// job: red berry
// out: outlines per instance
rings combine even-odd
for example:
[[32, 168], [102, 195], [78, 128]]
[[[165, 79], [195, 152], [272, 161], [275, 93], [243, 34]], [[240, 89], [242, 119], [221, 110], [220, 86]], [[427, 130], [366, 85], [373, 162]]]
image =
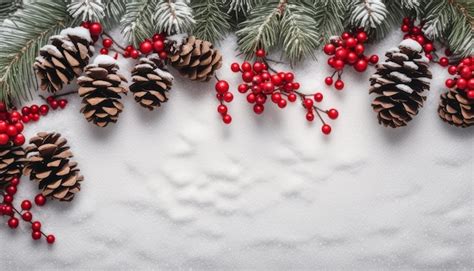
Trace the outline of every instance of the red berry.
[[300, 84], [297, 82], [293, 82], [292, 85], [294, 90], [298, 90], [300, 88]]
[[421, 29], [419, 27], [415, 26], [413, 26], [411, 30], [411, 33], [415, 35], [421, 34]]
[[433, 60], [433, 56], [431, 54], [427, 53], [425, 55], [431, 62]]
[[354, 48], [354, 52], [358, 55], [360, 55], [364, 53], [365, 49], [364, 45], [360, 44], [357, 44]]
[[82, 27], [88, 29], [90, 28], [90, 22], [88, 21], [84, 21], [79, 25]]
[[215, 85], [215, 89], [218, 93], [222, 94], [226, 93], [229, 89], [229, 85], [227, 81], [223, 80], [219, 80]]
[[329, 117], [329, 118], [334, 119], [336, 119], [338, 116], [339, 115], [337, 110], [335, 109], [330, 109], [327, 113]]
[[17, 177], [13, 178], [10, 182], [10, 185], [14, 186], [18, 186], [19, 182], [20, 184], [20, 179]]
[[39, 108], [38, 105], [35, 104], [31, 106], [30, 109], [30, 113], [35, 114], [39, 112]]
[[240, 67], [238, 63], [232, 63], [231, 66], [231, 70], [234, 72], [238, 72], [240, 71]]
[[314, 100], [317, 102], [321, 102], [323, 99], [323, 94], [318, 92], [319, 93], [315, 93], [314, 96]]
[[164, 50], [165, 49], [165, 45], [163, 41], [159, 40], [153, 42], [153, 50], [156, 52], [160, 52]]
[[26, 139], [25, 138], [23, 134], [17, 134], [14, 139], [14, 143], [16, 146], [20, 146], [24, 144]]
[[217, 111], [221, 114], [226, 114], [228, 109], [227, 110], [227, 106], [226, 106], [222, 104], [218, 106]]
[[408, 25], [404, 24], [401, 26], [401, 31], [403, 32], [407, 32], [411, 29], [410, 28]]
[[331, 133], [331, 126], [330, 126], [326, 124], [324, 124], [321, 129], [323, 133], [327, 135]]
[[275, 74], [271, 76], [271, 81], [274, 85], [278, 86], [281, 85], [283, 80], [282, 79], [279, 75]]
[[6, 112], [6, 106], [4, 102], [0, 101], [0, 112]]
[[347, 32], [343, 32], [341, 36], [341, 38], [345, 40], [349, 38], [350, 37], [352, 36]]
[[366, 70], [368, 65], [367, 61], [363, 60], [365, 59], [361, 59], [357, 61], [354, 66], [354, 69], [359, 72], [362, 72]]
[[464, 66], [459, 73], [463, 79], [469, 80], [471, 78], [472, 74], [471, 69], [469, 67], [465, 66]]
[[425, 43], [425, 39], [422, 35], [418, 35], [417, 37], [416, 35], [416, 40], [419, 44], [423, 46]]
[[224, 93], [224, 94], [223, 98], [225, 102], [230, 103], [233, 99], [233, 94], [231, 92], [228, 92]]
[[38, 194], [37, 196], [36, 194], [35, 201], [36, 205], [41, 206], [42, 206], [46, 203], [46, 199], [42, 194]]
[[294, 74], [290, 72], [289, 72], [285, 74], [284, 80], [287, 82], [292, 82], [294, 79]]
[[125, 49], [125, 51], [132, 52], [130, 51], [134, 50], [134, 47], [132, 45], [128, 45]]
[[17, 135], [18, 133], [16, 128], [15, 125], [9, 125], [7, 128], [6, 132], [7, 134], [8, 135], [12, 137]]
[[91, 35], [92, 40], [95, 45], [95, 41], [96, 43], [99, 39], [99, 35]]
[[410, 25], [412, 22], [410, 18], [408, 17], [404, 17], [403, 20], [403, 24], [408, 25]]
[[261, 73], [260, 76], [261, 76], [263, 81], [269, 81], [271, 78], [270, 74], [267, 72], [265, 71]]
[[313, 100], [309, 99], [305, 99], [304, 102], [304, 106], [309, 109], [313, 107]]
[[8, 195], [4, 195], [3, 199], [3, 203], [7, 204], [11, 204], [12, 203], [14, 198], [12, 197], [14, 196]]
[[226, 124], [230, 124], [232, 120], [232, 117], [229, 115], [227, 114], [223, 116], [223, 122]]
[[367, 34], [364, 32], [360, 32], [358, 33], [357, 33], [356, 37], [358, 41], [358, 42], [363, 43], [367, 40]]
[[30, 112], [30, 108], [26, 106], [24, 107], [23, 107], [21, 111], [23, 115], [28, 115]]
[[325, 84], [328, 85], [332, 85], [333, 81], [333, 78], [328, 76], [328, 77], [325, 78]]
[[260, 73], [263, 69], [263, 66], [261, 62], [255, 62], [253, 66], [253, 68], [256, 73]]
[[262, 49], [258, 49], [256, 52], [256, 56], [259, 57], [263, 58], [264, 57], [266, 56], [266, 52]]
[[345, 60], [348, 54], [348, 50], [343, 48], [338, 48], [336, 51], [335, 55], [336, 59], [343, 60]]
[[8, 220], [8, 225], [11, 229], [15, 229], [17, 228], [19, 224], [19, 220], [17, 218], [13, 217]]
[[41, 232], [39, 231], [33, 231], [32, 234], [32, 238], [33, 240], [37, 240], [41, 239]]
[[468, 66], [471, 65], [471, 60], [468, 58], [464, 58], [466, 59], [463, 59], [461, 63], [464, 65]]
[[105, 48], [109, 48], [113, 45], [113, 41], [112, 40], [107, 38], [108, 39], [104, 39], [102, 43], [104, 47]]
[[266, 96], [262, 94], [258, 94], [256, 97], [256, 103], [259, 104], [264, 104], [266, 101]]
[[457, 88], [462, 89], [466, 89], [467, 85], [467, 80], [466, 80], [463, 78], [458, 78], [456, 84]]
[[351, 51], [351, 52], [348, 53], [346, 59], [347, 62], [351, 64], [355, 63], [356, 62], [358, 57], [356, 53], [355, 55], [355, 53]]
[[12, 206], [4, 205], [3, 208], [3, 214], [7, 215], [11, 215], [13, 214], [13, 210]]
[[250, 63], [248, 62], [243, 62], [241, 66], [242, 70], [245, 72], [250, 72], [252, 68]]
[[338, 79], [335, 83], [335, 88], [338, 90], [342, 90], [344, 87], [344, 82], [342, 80]]
[[30, 210], [32, 206], [31, 202], [28, 200], [24, 200], [21, 204], [22, 211], [23, 210]]
[[14, 196], [16, 194], [17, 190], [18, 189], [14, 186], [12, 185], [10, 185], [6, 187], [5, 190], [7, 194], [7, 195]]
[[312, 121], [314, 120], [314, 114], [310, 112], [309, 111], [306, 115], [306, 119], [311, 122]]
[[260, 114], [263, 113], [264, 109], [264, 106], [260, 104], [255, 104], [257, 105], [254, 105], [253, 109], [256, 114]]
[[0, 136], [0, 146], [2, 145], [6, 145], [9, 141], [9, 136], [7, 134], [3, 133], [1, 133]]
[[423, 47], [425, 52], [428, 53], [432, 52], [434, 47], [433, 48], [433, 44], [431, 43], [426, 43]]
[[327, 62], [329, 66], [334, 67], [335, 59], [336, 61], [335, 57], [330, 57], [332, 58], [329, 58]]
[[55, 241], [55, 236], [53, 235], [48, 235], [46, 239], [48, 244], [53, 244]]
[[452, 54], [451, 50], [448, 48], [446, 49], [445, 50], [445, 55], [447, 56], [451, 56]]
[[17, 133], [21, 133], [23, 131], [24, 127], [24, 126], [21, 122], [17, 122], [13, 125], [16, 127]]
[[148, 54], [152, 51], [154, 47], [152, 43], [149, 41], [145, 41], [141, 42], [139, 47], [140, 51], [144, 54]]
[[457, 71], [457, 67], [455, 66], [449, 66], [448, 69], [448, 73], [452, 75], [455, 75]]
[[251, 93], [247, 95], [247, 101], [250, 103], [255, 103], [256, 99], [256, 98], [255, 94]]
[[335, 60], [333, 67], [337, 70], [342, 70], [344, 67], [344, 61], [339, 59]]
[[379, 61], [379, 57], [376, 55], [371, 55], [369, 59], [369, 62], [373, 64], [375, 64]]
[[32, 216], [31, 212], [26, 212], [22, 214], [22, 217], [24, 221], [28, 221], [28, 222], [32, 220]]
[[448, 58], [444, 57], [441, 57], [439, 60], [439, 64], [444, 67], [448, 66], [449, 65], [449, 61]]
[[101, 48], [100, 50], [100, 54], [104, 55], [108, 55], [109, 51], [107, 48]]
[[[242, 77], [243, 81], [248, 83], [252, 82], [253, 78], [254, 77], [252, 72], [248, 71], [247, 71], [243, 73], [242, 72]], [[243, 64], [242, 67], [243, 69]]]
[[158, 53], [160, 54], [159, 55], [160, 59], [164, 59], [163, 60], [168, 58], [168, 55], [166, 51], [162, 51]]
[[469, 79], [467, 85], [469, 89], [474, 89], [474, 78], [470, 78], [472, 79]]
[[335, 52], [336, 47], [332, 44], [326, 44], [323, 49], [324, 53], [326, 53], [328, 55], [333, 55]]
[[272, 93], [271, 98], [272, 102], [277, 103], [281, 100], [281, 94], [276, 92], [274, 93]]
[[448, 79], [445, 81], [445, 85], [449, 88], [451, 88], [455, 86], [456, 82], [456, 81], [452, 79]]
[[280, 99], [278, 102], [278, 107], [281, 108], [285, 108], [287, 104], [286, 100], [284, 99]]
[[47, 115], [49, 111], [49, 107], [46, 105], [41, 105], [39, 110], [40, 114], [44, 116], [45, 115]]
[[356, 46], [357, 44], [357, 40], [355, 38], [349, 37], [346, 41], [346, 45], [348, 48], [352, 48]]
[[240, 84], [238, 87], [238, 91], [241, 93], [245, 93], [248, 89], [248, 85], [246, 84]]
[[102, 32], [102, 25], [100, 23], [96, 22], [95, 22], [90, 25], [89, 30], [91, 34], [91, 35], [95, 36], [99, 36]]
[[38, 221], [36, 221], [32, 223], [32, 230], [35, 231], [40, 231], [41, 229], [41, 223]]
[[67, 104], [67, 100], [64, 99], [60, 99], [58, 102], [59, 107], [63, 109], [65, 108]]
[[469, 99], [473, 100], [474, 98], [474, 90], [469, 90], [467, 93], [467, 95], [468, 99]]
[[[53, 100], [50, 104], [51, 108], [54, 110], [56, 110], [58, 107], [59, 106], [57, 101], [55, 100]], [[31, 120], [32, 120], [32, 116], [29, 116]]]
[[6, 133], [8, 126], [7, 122], [6, 122], [2, 120], [0, 120], [0, 133]]
[[134, 59], [137, 59], [138, 58], [140, 54], [138, 50], [134, 49], [130, 52], [130, 56]]
[[297, 98], [296, 94], [292, 93], [288, 95], [288, 100], [291, 102], [295, 102]]

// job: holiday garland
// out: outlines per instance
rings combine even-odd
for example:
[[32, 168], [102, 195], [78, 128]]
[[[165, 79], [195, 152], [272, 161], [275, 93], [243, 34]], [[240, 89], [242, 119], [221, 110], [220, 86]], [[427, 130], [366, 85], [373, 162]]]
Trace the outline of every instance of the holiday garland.
[[[19, 217], [32, 225], [32, 238], [37, 240], [44, 236], [50, 245], [56, 238], [41, 231], [41, 222], [32, 220], [32, 202], [25, 199], [17, 209], [14, 200], [22, 173], [37, 182], [41, 191], [34, 199], [37, 206], [45, 205], [46, 198], [70, 202], [79, 191], [83, 178], [65, 139], [55, 132], [43, 132], [30, 139], [30, 146], [24, 148], [23, 124], [38, 120], [52, 110], [66, 107], [68, 101], [60, 96], [72, 94], [82, 97], [82, 112], [86, 120], [102, 128], [116, 122], [124, 108], [121, 100], [129, 89], [137, 104], [151, 111], [166, 103], [175, 78], [168, 72], [168, 65], [190, 80], [203, 82], [215, 80], [217, 111], [226, 125], [232, 122], [229, 105], [235, 99], [228, 81], [218, 76], [223, 57], [216, 45], [228, 32], [235, 31], [238, 49], [246, 56], [246, 61], [231, 64], [230, 69], [243, 79], [235, 88], [244, 95], [255, 113], [260, 116], [271, 103], [283, 110], [289, 103], [300, 102], [310, 123], [319, 118], [322, 134], [330, 134], [332, 129], [327, 120], [338, 119], [339, 113], [335, 108], [323, 109], [319, 103], [324, 99], [321, 92], [307, 93], [296, 79], [292, 71], [277, 71], [272, 65], [279, 61], [268, 57], [274, 50], [282, 50], [283, 60], [294, 65], [306, 58], [315, 56], [316, 49], [324, 44], [323, 51], [329, 56], [328, 63], [335, 70], [324, 82], [341, 91], [344, 87], [342, 76], [345, 67], [351, 66], [358, 72], [365, 72], [369, 64], [376, 64], [376, 73], [370, 77], [370, 92], [376, 95], [372, 104], [380, 124], [394, 128], [405, 126], [421, 109], [430, 85], [429, 61], [437, 62], [456, 77], [446, 80], [447, 91], [441, 95], [438, 112], [441, 119], [454, 126], [467, 127], [474, 125], [474, 2], [467, 0], [349, 0], [313, 0], [224, 0], [220, 1], [138, 0], [129, 1], [119, 0], [39, 1], [26, 5], [17, 0], [0, 3], [0, 190], [3, 196], [0, 214], [8, 217], [8, 227], [18, 228]], [[399, 46], [386, 53], [387, 61], [378, 64], [378, 55], [365, 56], [365, 44], [383, 38], [399, 21], [405, 34]], [[43, 105], [24, 106], [19, 113], [14, 106], [31, 98], [37, 83], [39, 89], [52, 93]], [[116, 61], [118, 57], [131, 58], [136, 63], [131, 71], [120, 71]], [[118, 26], [129, 46], [121, 46], [106, 31]], [[78, 90], [64, 93], [63, 88], [76, 79]], [[448, 47], [443, 57], [434, 44], [435, 40]], [[129, 85], [124, 75], [130, 73], [132, 80]], [[91, 60], [97, 48], [100, 55]]]

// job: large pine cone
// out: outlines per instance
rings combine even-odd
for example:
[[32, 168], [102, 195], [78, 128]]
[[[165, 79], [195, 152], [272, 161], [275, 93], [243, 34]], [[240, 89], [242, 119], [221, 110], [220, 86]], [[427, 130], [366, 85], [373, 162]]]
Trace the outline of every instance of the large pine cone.
[[80, 76], [84, 68], [89, 62], [90, 57], [93, 55], [94, 49], [90, 35], [87, 29], [80, 27], [68, 28], [64, 30], [58, 35], [53, 36], [49, 39], [51, 44], [43, 46], [40, 50], [40, 55], [35, 59], [34, 67], [42, 90], [47, 90], [53, 93], [62, 89], [64, 85], [69, 84], [75, 77]]
[[168, 100], [167, 95], [168, 92], [171, 88], [174, 77], [163, 68], [162, 61], [157, 54], [153, 54], [145, 58], [141, 58], [138, 64], [132, 69], [132, 78], [133, 82], [130, 86], [130, 91], [133, 92], [135, 101], [139, 103], [142, 106], [151, 110], [155, 109]]
[[71, 201], [74, 197], [75, 193], [79, 192], [83, 176], [81, 176], [77, 167], [77, 163], [71, 161], [70, 158], [73, 157], [66, 140], [58, 133], [43, 133], [38, 134], [30, 140], [30, 145], [25, 149], [28, 156], [24, 170], [24, 174], [29, 176], [30, 180], [34, 180], [38, 182], [43, 195], [49, 197], [63, 201]]
[[222, 56], [218, 50], [213, 47], [212, 43], [198, 39], [192, 35], [184, 40], [183, 44], [173, 46], [170, 50], [170, 60], [172, 65], [184, 76], [192, 80], [201, 81], [207, 81], [211, 79], [214, 74], [214, 72], [222, 66]]
[[0, 146], [0, 191], [2, 191], [5, 187], [9, 185], [10, 181], [15, 177], [20, 177], [24, 165], [25, 151], [21, 146], [16, 146], [11, 142], [4, 146]]
[[441, 119], [450, 124], [456, 126], [465, 128], [474, 125], [474, 100], [468, 99], [467, 94], [464, 90], [454, 88], [447, 91], [449, 92], [441, 94], [438, 110], [439, 115]]
[[94, 64], [88, 65], [85, 69], [85, 75], [78, 78], [79, 90], [79, 95], [83, 98], [81, 111], [89, 122], [92, 122], [100, 127], [105, 127], [111, 122], [116, 123], [119, 115], [123, 109], [123, 105], [120, 101], [122, 93], [127, 93], [127, 88], [122, 86], [122, 82], [128, 82], [121, 74], [117, 73], [118, 69], [115, 59], [109, 56], [102, 55], [97, 57]]
[[370, 78], [371, 86], [369, 93], [374, 93], [378, 95], [371, 104], [378, 117], [379, 123], [385, 126], [389, 126], [393, 128], [404, 126], [416, 115], [426, 99], [424, 91], [429, 90], [431, 73], [428, 69], [429, 60], [421, 54], [422, 48], [420, 44], [415, 41], [410, 39], [406, 39], [400, 43], [399, 48], [392, 49], [386, 53], [387, 59], [385, 63], [378, 64], [376, 73]]

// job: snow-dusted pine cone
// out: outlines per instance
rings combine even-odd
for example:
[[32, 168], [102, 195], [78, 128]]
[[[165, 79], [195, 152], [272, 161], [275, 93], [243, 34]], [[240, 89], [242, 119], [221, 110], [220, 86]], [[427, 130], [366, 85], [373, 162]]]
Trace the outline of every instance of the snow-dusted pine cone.
[[389, 58], [384, 63], [378, 64], [376, 73], [370, 78], [371, 86], [369, 93], [374, 93], [377, 95], [371, 105], [376, 113], [380, 124], [394, 128], [406, 125], [418, 112], [426, 98], [424, 92], [429, 89], [430, 85], [431, 73], [428, 69], [429, 60], [421, 54], [422, 48], [419, 43], [411, 39], [406, 39], [400, 43], [399, 47], [388, 51], [385, 55]]
[[10, 182], [15, 176], [21, 176], [22, 170], [24, 165], [25, 151], [21, 146], [16, 146], [11, 142], [6, 145], [0, 147], [0, 191], [2, 191]]
[[79, 192], [83, 176], [81, 176], [77, 167], [77, 163], [70, 160], [73, 156], [65, 139], [58, 133], [43, 133], [38, 134], [30, 140], [30, 145], [26, 148], [27, 156], [28, 156], [24, 170], [24, 174], [30, 177], [30, 180], [36, 180], [39, 184], [39, 188], [44, 196], [49, 197], [63, 201], [71, 201], [74, 197], [75, 193]]
[[53, 93], [62, 89], [64, 85], [69, 84], [75, 77], [80, 76], [84, 68], [89, 62], [90, 57], [93, 56], [94, 48], [91, 44], [92, 40], [88, 30], [82, 27], [64, 29], [60, 34], [50, 37], [50, 44], [43, 46], [40, 50], [40, 54], [35, 61], [34, 66], [41, 90], [47, 90]]
[[130, 86], [130, 91], [133, 92], [135, 101], [142, 106], [151, 110], [161, 106], [161, 104], [168, 100], [167, 95], [168, 92], [171, 88], [174, 77], [166, 71], [162, 64], [162, 61], [157, 54], [153, 54], [145, 58], [141, 58], [138, 64], [132, 69], [132, 78], [133, 82]]
[[446, 122], [452, 125], [465, 128], [474, 125], [474, 100], [468, 99], [466, 91], [454, 88], [440, 95], [440, 101], [438, 111], [440, 118]]
[[100, 55], [94, 60], [94, 64], [88, 65], [85, 69], [85, 75], [78, 78], [79, 90], [79, 95], [83, 98], [81, 111], [87, 120], [101, 127], [107, 126], [110, 122], [115, 123], [123, 109], [123, 105], [120, 101], [121, 97], [120, 94], [127, 93], [127, 88], [121, 84], [127, 81], [121, 74], [117, 73], [119, 68], [114, 58], [106, 55]]
[[170, 52], [170, 60], [172, 65], [184, 76], [192, 80], [201, 81], [207, 81], [211, 79], [217, 69], [219, 69], [222, 65], [222, 56], [218, 50], [213, 47], [212, 43], [203, 40], [197, 39], [193, 36], [191, 36], [186, 38], [182, 44], [176, 43], [171, 45]]

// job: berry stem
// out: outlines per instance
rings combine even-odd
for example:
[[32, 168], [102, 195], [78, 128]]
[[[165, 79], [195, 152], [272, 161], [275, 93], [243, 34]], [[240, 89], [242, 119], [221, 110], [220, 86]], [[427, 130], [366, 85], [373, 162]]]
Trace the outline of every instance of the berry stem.
[[115, 46], [122, 50], [124, 53], [126, 50], [126, 49], [120, 45], [118, 45], [120, 44], [116, 42], [111, 35], [106, 32], [103, 32], [102, 35], [102, 39], [103, 37], [104, 36], [112, 40], [113, 42], [113, 46]]
[[[15, 207], [12, 202], [10, 205], [15, 212], [19, 215], [19, 220], [23, 220], [21, 219], [22, 217], [22, 213], [16, 208]], [[41, 229], [40, 232], [44, 237], [48, 237], [47, 236]], [[26, 221], [30, 223], [30, 225], [33, 225], [33, 222], [31, 221]]]
[[[77, 91], [71, 91], [67, 92], [59, 94], [53, 94], [52, 96], [56, 98], [59, 97], [65, 96], [73, 94], [77, 94], [79, 92]], [[39, 97], [46, 101], [47, 100], [43, 95], [39, 95]]]

